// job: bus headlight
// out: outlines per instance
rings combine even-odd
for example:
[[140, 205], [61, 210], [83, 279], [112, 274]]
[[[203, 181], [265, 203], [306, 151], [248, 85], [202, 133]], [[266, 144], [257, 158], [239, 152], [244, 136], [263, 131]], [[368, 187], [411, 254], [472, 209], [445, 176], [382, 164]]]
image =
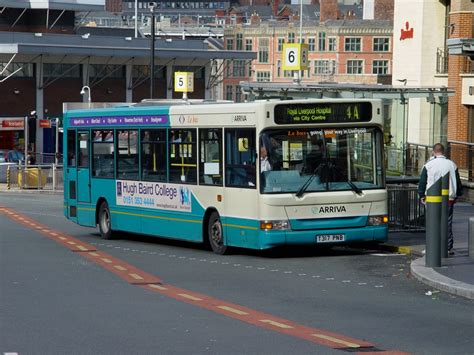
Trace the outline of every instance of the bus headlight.
[[289, 228], [289, 224], [288, 220], [277, 220], [273, 221], [263, 220], [265, 221], [260, 221], [260, 229], [263, 230], [288, 230]]
[[369, 216], [368, 219], [367, 225], [383, 225], [388, 223], [388, 216], [384, 215], [381, 215], [377, 216]]

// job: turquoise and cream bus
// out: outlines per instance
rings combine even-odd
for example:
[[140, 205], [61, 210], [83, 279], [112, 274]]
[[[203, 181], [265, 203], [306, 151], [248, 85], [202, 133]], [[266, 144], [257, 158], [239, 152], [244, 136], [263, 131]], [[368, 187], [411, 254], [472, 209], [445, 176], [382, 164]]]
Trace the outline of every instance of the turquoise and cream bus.
[[176, 104], [153, 102], [110, 108], [65, 111], [64, 120], [64, 192], [64, 212], [67, 218], [83, 226], [98, 227], [103, 238], [108, 239], [123, 231], [208, 244], [215, 253], [224, 254], [231, 247], [265, 249], [283, 245], [337, 245], [356, 242], [381, 242], [387, 239], [387, 197], [383, 164], [383, 144], [381, 104], [378, 100], [309, 99], [305, 100], [272, 100], [247, 103], [198, 103]]

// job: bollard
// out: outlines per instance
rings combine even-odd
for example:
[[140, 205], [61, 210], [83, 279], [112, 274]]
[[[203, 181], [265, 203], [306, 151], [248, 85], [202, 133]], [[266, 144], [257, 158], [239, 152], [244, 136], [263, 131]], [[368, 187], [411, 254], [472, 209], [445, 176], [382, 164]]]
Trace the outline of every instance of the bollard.
[[440, 232], [441, 204], [442, 200], [441, 193], [442, 179], [440, 178], [427, 190], [426, 199], [426, 244], [425, 267], [441, 267], [441, 255]]
[[11, 180], [10, 166], [7, 167], [6, 178], [7, 186], [7, 190], [10, 190], [11, 183], [10, 178]]
[[448, 173], [442, 177], [441, 190], [441, 195], [442, 199], [441, 206], [440, 232], [440, 238], [441, 258], [448, 258], [448, 221], [449, 207], [448, 203], [449, 199], [449, 184], [450, 174]]
[[474, 260], [474, 217], [470, 217], [469, 219], [468, 234], [468, 254], [471, 259]]

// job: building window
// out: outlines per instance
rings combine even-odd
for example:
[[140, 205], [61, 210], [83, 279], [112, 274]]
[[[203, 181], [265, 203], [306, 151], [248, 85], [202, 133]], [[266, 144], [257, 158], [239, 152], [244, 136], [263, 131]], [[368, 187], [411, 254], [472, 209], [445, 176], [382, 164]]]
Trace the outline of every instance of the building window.
[[337, 50], [336, 42], [336, 38], [334, 37], [329, 37], [328, 40], [328, 51], [330, 51], [332, 52]]
[[269, 82], [271, 76], [269, 71], [257, 71], [256, 74], [256, 81], [259, 82]]
[[319, 32], [318, 35], [318, 50], [321, 52], [326, 51], [326, 36], [325, 32]]
[[245, 50], [248, 51], [252, 51], [253, 47], [253, 40], [251, 38], [247, 38], [246, 40], [245, 38]]
[[361, 38], [359, 37], [348, 37], [350, 38], [345, 38], [345, 51], [348, 52], [360, 52], [361, 50]]
[[374, 60], [373, 63], [373, 74], [383, 75], [387, 75], [388, 73], [388, 60]]
[[314, 63], [314, 74], [317, 75], [329, 75], [334, 73], [335, 65], [335, 61], [333, 60], [315, 60]]
[[285, 43], [285, 39], [283, 38], [278, 38], [278, 41], [277, 52], [282, 52], [284, 43]]
[[246, 70], [246, 61], [244, 60], [234, 60], [233, 65], [233, 77], [245, 77]]
[[258, 53], [258, 59], [259, 63], [268, 63], [269, 61], [269, 39], [267, 38], [260, 38], [259, 40]]
[[308, 49], [310, 52], [314, 52], [316, 47], [315, 46], [315, 38], [313, 37], [309, 38], [308, 39]]
[[347, 63], [347, 74], [363, 74], [363, 61], [361, 60], [348, 60]]
[[294, 74], [295, 71], [291, 70], [284, 70], [283, 73], [284, 78], [293, 78]]
[[281, 77], [281, 60], [277, 60], [277, 77]]
[[374, 38], [373, 41], [373, 51], [376, 52], [388, 52], [389, 50], [389, 38]]
[[234, 45], [234, 40], [232, 39], [227, 39], [226, 42], [226, 50], [233, 50], [234, 48], [233, 49]]
[[92, 78], [125, 78], [125, 67], [120, 65], [110, 65], [94, 64], [89, 65], [89, 76]]
[[7, 66], [8, 63], [0, 63], [0, 77], [6, 77], [14, 73], [14, 77], [33, 77], [33, 64], [23, 63], [14, 63], [12, 62]]
[[243, 48], [243, 35], [240, 33], [239, 32], [236, 36], [236, 50], [242, 50]]
[[226, 92], [225, 94], [226, 100], [233, 101], [233, 86], [231, 85], [226, 85]]
[[295, 43], [295, 33], [288, 33], [288, 43]]
[[242, 102], [242, 92], [239, 86], [236, 86], [236, 90], [234, 91], [236, 91], [235, 95], [236, 97], [235, 102]]
[[80, 78], [81, 76], [80, 65], [68, 64], [61, 64], [43, 63], [43, 73], [44, 77], [53, 78], [65, 77], [66, 78]]

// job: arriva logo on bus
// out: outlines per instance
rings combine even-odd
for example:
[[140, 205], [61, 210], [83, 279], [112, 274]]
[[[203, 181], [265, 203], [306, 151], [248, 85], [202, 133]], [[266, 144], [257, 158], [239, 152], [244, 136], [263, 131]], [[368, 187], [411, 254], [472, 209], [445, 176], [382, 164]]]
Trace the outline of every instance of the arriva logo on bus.
[[313, 207], [312, 210], [313, 214], [319, 214], [336, 213], [347, 212], [345, 206], [322, 206], [318, 207]]

